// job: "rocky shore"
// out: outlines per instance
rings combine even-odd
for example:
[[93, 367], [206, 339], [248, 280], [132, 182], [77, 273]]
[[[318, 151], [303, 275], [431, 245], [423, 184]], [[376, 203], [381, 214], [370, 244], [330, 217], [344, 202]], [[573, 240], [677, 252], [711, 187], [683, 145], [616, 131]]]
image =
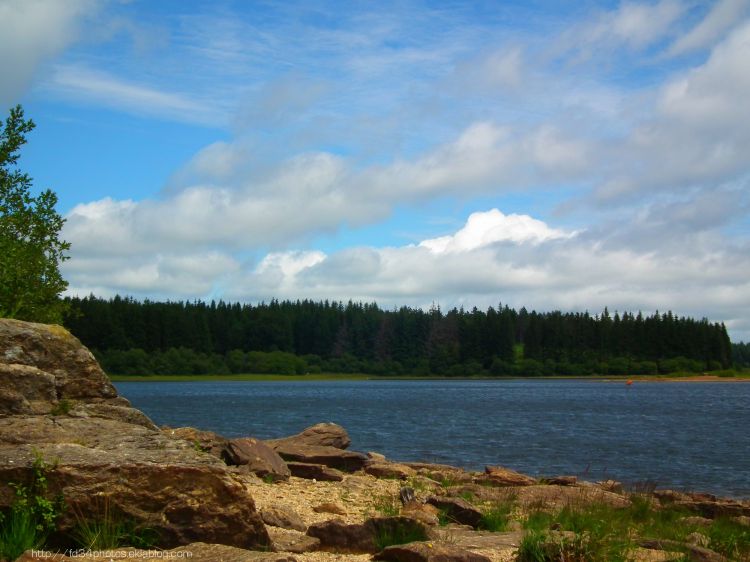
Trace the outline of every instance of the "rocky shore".
[[[43, 469], [45, 494], [65, 500], [42, 551], [27, 551], [18, 560], [90, 560], [188, 558], [194, 561], [265, 562], [364, 560], [471, 562], [524, 560], [519, 548], [530, 532], [527, 524], [533, 514], [554, 513], [571, 506], [603, 506], [614, 511], [632, 509], [637, 502], [655, 511], [678, 508], [694, 529], [709, 528], [718, 517], [742, 525], [750, 524], [750, 502], [663, 490], [624, 491], [618, 482], [584, 482], [568, 475], [539, 480], [502, 467], [489, 466], [481, 473], [444, 465], [395, 462], [377, 453], [352, 451], [346, 430], [334, 424], [321, 423], [287, 438], [263, 441], [251, 437], [231, 439], [195, 428], [160, 428], [120, 396], [87, 348], [61, 327], [0, 319], [0, 511], [7, 513], [18, 500], [18, 485], [30, 487]], [[631, 560], [730, 560], [712, 549], [709, 534], [696, 531], [683, 540], [656, 538], [632, 532], [628, 537]], [[129, 526], [132, 537], [149, 534], [153, 544], [135, 549], [126, 544], [107, 552], [90, 552], [72, 539], [83, 521], [100, 521], [115, 518]], [[545, 530], [539, 547], [553, 559], [586, 560], [564, 556], [565, 545], [590, 540], [555, 523]]]

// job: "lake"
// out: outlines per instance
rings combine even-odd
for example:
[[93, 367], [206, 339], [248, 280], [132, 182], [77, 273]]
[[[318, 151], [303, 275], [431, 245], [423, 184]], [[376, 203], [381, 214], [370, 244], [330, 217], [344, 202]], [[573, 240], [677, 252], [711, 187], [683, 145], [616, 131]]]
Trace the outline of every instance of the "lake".
[[229, 437], [246, 436], [273, 438], [294, 434], [313, 424], [327, 420], [344, 426], [352, 438], [352, 450], [379, 452], [394, 460], [423, 460], [481, 470], [488, 464], [502, 465], [535, 476], [574, 475], [591, 480], [611, 478], [633, 485], [652, 482], [662, 487], [702, 491], [738, 497], [750, 497], [750, 383], [637, 383], [629, 387], [621, 382], [569, 380], [379, 380], [370, 381], [252, 382], [116, 382], [119, 392], [160, 425], [191, 426], [214, 431]]

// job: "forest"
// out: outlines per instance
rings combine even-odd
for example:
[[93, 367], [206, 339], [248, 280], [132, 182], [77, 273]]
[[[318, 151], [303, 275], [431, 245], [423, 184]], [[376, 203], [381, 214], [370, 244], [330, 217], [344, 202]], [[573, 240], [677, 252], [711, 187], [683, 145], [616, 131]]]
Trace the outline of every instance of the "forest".
[[94, 352], [110, 375], [271, 373], [286, 374], [329, 373], [361, 373], [392, 376], [405, 375], [472, 376], [624, 375], [712, 371], [732, 367], [732, 346], [724, 325], [658, 312], [648, 315], [604, 311], [600, 314], [526, 311], [500, 305], [483, 310], [452, 309], [446, 312], [435, 306], [428, 310], [405, 307], [386, 310], [373, 303], [297, 300], [250, 304], [218, 302], [157, 302], [117, 296], [108, 300], [93, 296], [69, 298], [65, 325]]

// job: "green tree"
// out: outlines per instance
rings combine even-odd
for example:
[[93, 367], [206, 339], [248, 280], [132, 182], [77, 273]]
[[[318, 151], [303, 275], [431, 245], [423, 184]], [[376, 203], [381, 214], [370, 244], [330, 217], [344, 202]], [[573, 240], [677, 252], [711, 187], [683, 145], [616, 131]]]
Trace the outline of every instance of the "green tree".
[[68, 287], [59, 270], [59, 264], [66, 259], [70, 244], [58, 237], [65, 220], [55, 211], [58, 196], [49, 189], [34, 197], [31, 193], [32, 181], [28, 174], [23, 173], [16, 167], [21, 146], [27, 142], [25, 137], [35, 126], [31, 120], [24, 120], [23, 108], [19, 105], [12, 109], [0, 134], [0, 316], [50, 323], [60, 323], [66, 306], [59, 296]]

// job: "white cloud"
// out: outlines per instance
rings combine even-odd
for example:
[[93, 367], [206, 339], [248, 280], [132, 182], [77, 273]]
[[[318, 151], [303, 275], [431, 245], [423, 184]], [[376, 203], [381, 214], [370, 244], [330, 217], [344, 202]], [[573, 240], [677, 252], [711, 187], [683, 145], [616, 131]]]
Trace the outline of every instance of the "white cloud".
[[676, 0], [662, 0], [655, 3], [633, 2], [622, 2], [616, 10], [601, 13], [590, 21], [576, 25], [568, 32], [563, 34], [556, 48], [576, 52], [581, 59], [598, 58], [602, 49], [611, 50], [623, 47], [632, 51], [640, 51], [659, 43], [669, 37], [674, 26], [684, 12], [684, 4]]
[[77, 39], [79, 33], [77, 26], [80, 20], [95, 12], [101, 3], [94, 0], [2, 0], [0, 4], [0, 77], [0, 106], [5, 106], [19, 102], [22, 95], [33, 79], [40, 65], [51, 59]]
[[749, 0], [719, 0], [708, 13], [702, 21], [686, 34], [678, 38], [673, 44], [668, 51], [670, 55], [678, 55], [712, 46], [715, 41], [721, 38], [726, 31], [741, 21], [747, 15], [750, 4]]
[[221, 125], [224, 118], [221, 112], [217, 111], [212, 104], [196, 100], [182, 94], [162, 91], [153, 87], [131, 83], [103, 72], [73, 65], [58, 65], [45, 85], [58, 94], [68, 96], [78, 101], [83, 100], [141, 115], [164, 117], [172, 120], [202, 124]]
[[430, 239], [422, 241], [419, 246], [427, 248], [433, 253], [438, 254], [464, 252], [498, 242], [505, 242], [538, 244], [548, 240], [570, 237], [573, 233], [568, 234], [561, 230], [549, 228], [546, 224], [527, 215], [519, 215], [515, 214], [505, 215], [496, 208], [486, 212], [471, 213], [465, 226], [453, 235]]
[[675, 77], [657, 91], [654, 97], [652, 117], [636, 124], [620, 142], [610, 142], [602, 152], [603, 174], [608, 179], [596, 189], [597, 197], [603, 202], [666, 190], [683, 190], [699, 186], [717, 186], [737, 180], [748, 173], [748, 156], [750, 152], [750, 104], [746, 103], [750, 96], [750, 22], [746, 22], [715, 47], [706, 63]]

